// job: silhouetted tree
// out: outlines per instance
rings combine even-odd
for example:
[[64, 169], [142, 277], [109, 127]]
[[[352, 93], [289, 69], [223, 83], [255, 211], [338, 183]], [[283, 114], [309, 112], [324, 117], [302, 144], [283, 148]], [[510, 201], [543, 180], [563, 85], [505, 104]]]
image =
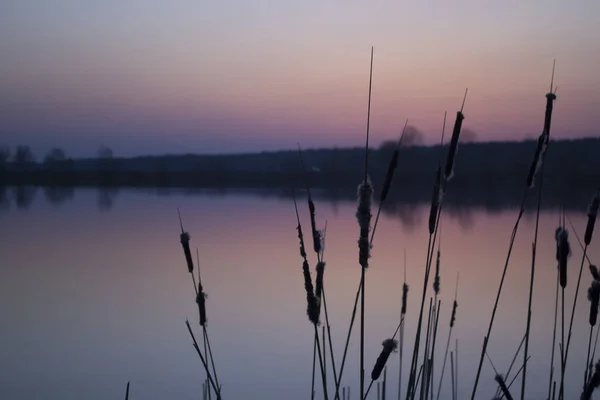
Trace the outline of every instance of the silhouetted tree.
[[13, 156], [13, 163], [17, 169], [26, 169], [30, 168], [35, 162], [35, 158], [32, 151], [30, 147], [26, 145], [18, 145]]
[[5, 145], [0, 145], [0, 170], [6, 169], [6, 165], [9, 161], [10, 160], [11, 152], [9, 147]]

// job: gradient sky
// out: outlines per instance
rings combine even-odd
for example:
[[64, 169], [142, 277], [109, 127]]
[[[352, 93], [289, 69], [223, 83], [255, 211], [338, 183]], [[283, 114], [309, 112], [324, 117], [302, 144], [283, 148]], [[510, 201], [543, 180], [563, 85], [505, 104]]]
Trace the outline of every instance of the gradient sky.
[[286, 1], [106, 0], [97, 2], [76, 0], [8, 0], [0, 3], [0, 142], [8, 144], [29, 143], [39, 157], [52, 146], [61, 146], [73, 155], [92, 155], [102, 143], [113, 148], [116, 155], [165, 152], [197, 152], [206, 153], [291, 148], [300, 140], [305, 147], [361, 145], [365, 128], [370, 45], [375, 46], [372, 116], [373, 141], [377, 143], [397, 136], [405, 118], [425, 132], [429, 144], [437, 138], [445, 109], [453, 114], [459, 106], [465, 87], [469, 87], [464, 126], [476, 131], [478, 140], [522, 139], [539, 135], [553, 59], [557, 59], [556, 80], [558, 91], [552, 135], [559, 138], [589, 136], [600, 133], [600, 72], [600, 1], [494, 1], [457, 0], [452, 2], [321, 0]]

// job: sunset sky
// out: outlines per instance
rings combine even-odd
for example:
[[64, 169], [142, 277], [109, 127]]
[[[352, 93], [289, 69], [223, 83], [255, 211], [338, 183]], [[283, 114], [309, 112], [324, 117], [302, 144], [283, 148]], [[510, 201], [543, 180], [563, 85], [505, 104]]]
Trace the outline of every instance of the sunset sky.
[[112, 147], [116, 155], [193, 152], [202, 153], [253, 151], [291, 148], [300, 140], [305, 147], [361, 145], [364, 137], [370, 48], [375, 47], [372, 111], [372, 131], [374, 144], [396, 137], [406, 118], [425, 133], [428, 144], [437, 139], [445, 109], [454, 114], [459, 108], [465, 88], [469, 88], [464, 123], [481, 141], [530, 138], [539, 135], [554, 57], [557, 61], [555, 83], [558, 87], [552, 134], [556, 139], [600, 135], [600, 2], [596, 0], [495, 1], [457, 0], [452, 2], [321, 0], [286, 1], [248, 0], [201, 1], [197, 0], [115, 0], [93, 1], [69, 0], [9, 0], [0, 2], [0, 142], [13, 146], [22, 143], [31, 145], [38, 157], [56, 145], [76, 156], [92, 156], [101, 144]]

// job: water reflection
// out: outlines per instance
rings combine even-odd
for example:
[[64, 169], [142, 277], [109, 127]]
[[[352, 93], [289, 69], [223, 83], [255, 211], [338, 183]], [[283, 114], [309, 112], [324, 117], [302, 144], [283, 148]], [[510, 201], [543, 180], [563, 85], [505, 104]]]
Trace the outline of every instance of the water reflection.
[[63, 186], [54, 186], [52, 187], [44, 187], [44, 194], [47, 201], [51, 204], [55, 206], [60, 206], [66, 202], [72, 200], [74, 196], [75, 191], [73, 187]]
[[[229, 191], [223, 197], [214, 193], [173, 191], [162, 197], [154, 191], [119, 191], [117, 204], [107, 212], [97, 213], [98, 190], [77, 190], [74, 197], [58, 209], [46, 207], [44, 201], [36, 201], [25, 214], [12, 209], [2, 215], [0, 237], [12, 239], [0, 241], [0, 313], [3, 317], [0, 366], [0, 399], [101, 399], [122, 397], [124, 382], [132, 380], [132, 394], [142, 399], [198, 398], [202, 382], [201, 365], [193, 351], [183, 320], [197, 320], [194, 290], [181, 252], [176, 208], [180, 207], [194, 247], [199, 246], [211, 340], [226, 399], [307, 399], [312, 361], [312, 328], [307, 321], [293, 205], [286, 192], [254, 194]], [[460, 270], [459, 305], [454, 334], [460, 345], [459, 398], [469, 392], [517, 211], [510, 207], [490, 213], [485, 207], [451, 206], [445, 209], [442, 224], [440, 338], [446, 336], [456, 275]], [[407, 251], [407, 278], [410, 286], [405, 349], [412, 346], [427, 240], [428, 203], [394, 201], [380, 222], [366, 282], [366, 352], [368, 369], [381, 350], [381, 341], [390, 336], [397, 323], [403, 276], [403, 252]], [[328, 220], [326, 285], [335, 354], [340, 357], [360, 272], [357, 261], [355, 201], [327, 202], [320, 193], [316, 202], [318, 227]], [[553, 210], [544, 210], [541, 217], [538, 270], [534, 292], [529, 390], [530, 398], [545, 398], [551, 345], [556, 268], [554, 234], [557, 218]], [[522, 219], [488, 351], [498, 369], [507, 370], [524, 330], [534, 219]], [[587, 345], [589, 303], [581, 289], [571, 346], [572, 368], [567, 373], [570, 384], [567, 398], [578, 398]], [[353, 335], [344, 381], [356, 393], [358, 372], [357, 335]], [[492, 367], [485, 363], [479, 399], [491, 398], [496, 387]], [[575, 277], [582, 253], [573, 239], [569, 277]], [[569, 215], [577, 227], [585, 228], [585, 206]], [[398, 374], [398, 354], [388, 360], [388, 378]], [[303, 225], [310, 226], [305, 201], [299, 206]], [[590, 259], [599, 260], [598, 240], [592, 242]], [[566, 292], [567, 300], [574, 297], [573, 285]], [[395, 398], [395, 385], [389, 384], [389, 395]], [[590, 277], [584, 274], [583, 288], [589, 286]], [[117, 192], [108, 190], [113, 205]], [[314, 272], [314, 256], [310, 254], [311, 268]]]
[[98, 209], [103, 212], [110, 211], [114, 205], [114, 203], [119, 191], [116, 187], [101, 187], [97, 189], [97, 201]]
[[32, 204], [35, 198], [38, 188], [34, 186], [20, 186], [13, 188], [13, 197], [18, 209], [23, 210], [27, 210]]

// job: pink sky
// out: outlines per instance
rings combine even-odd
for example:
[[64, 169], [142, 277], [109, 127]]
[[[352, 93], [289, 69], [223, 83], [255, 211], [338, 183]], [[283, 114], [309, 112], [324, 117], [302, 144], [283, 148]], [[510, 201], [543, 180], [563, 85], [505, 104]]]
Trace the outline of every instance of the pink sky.
[[479, 140], [523, 139], [539, 135], [553, 59], [557, 59], [556, 81], [558, 92], [552, 135], [557, 138], [592, 136], [600, 131], [600, 100], [595, 95], [600, 89], [600, 3], [591, 0], [569, 3], [561, 1], [507, 1], [494, 3], [462, 0], [445, 5], [426, 2], [314, 0], [285, 2], [236, 0], [211, 3], [183, 0], [109, 1], [85, 4], [72, 0], [45, 2], [26, 0], [0, 5], [0, 130], [3, 142], [12, 145], [28, 143], [40, 154], [56, 144], [77, 155], [92, 155], [100, 144], [110, 145], [117, 154], [168, 152], [229, 152], [289, 148], [301, 140], [306, 147], [361, 145], [364, 136], [370, 46], [375, 46], [372, 121], [373, 142], [394, 138], [406, 119], [425, 132], [429, 144], [435, 142], [445, 109], [453, 114], [460, 105], [465, 87], [469, 87], [464, 126], [476, 131]]

